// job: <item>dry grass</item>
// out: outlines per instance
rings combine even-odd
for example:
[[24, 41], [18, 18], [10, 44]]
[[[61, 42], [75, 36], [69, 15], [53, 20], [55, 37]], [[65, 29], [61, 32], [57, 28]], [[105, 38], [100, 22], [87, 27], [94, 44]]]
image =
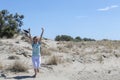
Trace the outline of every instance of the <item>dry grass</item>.
[[49, 50], [52, 52], [58, 52], [59, 51], [57, 47], [56, 48], [54, 47], [55, 48], [50, 47]]
[[42, 47], [41, 50], [41, 55], [44, 56], [49, 56], [53, 53], [52, 52], [50, 49]]
[[1, 62], [0, 63], [0, 70], [4, 69], [3, 68], [3, 66]]
[[46, 63], [48, 65], [59, 65], [57, 64], [62, 63], [62, 61], [60, 57], [53, 55], [55, 56], [50, 57]]
[[103, 61], [103, 57], [102, 56], [98, 56], [97, 62], [98, 60], [101, 64]]
[[69, 49], [73, 48], [74, 44], [75, 46], [74, 42], [69, 42], [67, 43], [66, 43], [65, 47], [69, 48]]
[[13, 64], [6, 69], [12, 72], [26, 72], [28, 69], [27, 65], [24, 63], [19, 61], [15, 61], [14, 64]]
[[117, 58], [119, 58], [120, 57], [120, 53], [118, 52], [114, 52], [114, 56]]
[[20, 57], [16, 56], [12, 55], [14, 56], [9, 56], [8, 59], [13, 60], [20, 59], [18, 58]]
[[57, 48], [59, 52], [68, 53], [70, 53], [72, 49], [67, 48], [63, 46], [58, 46]]

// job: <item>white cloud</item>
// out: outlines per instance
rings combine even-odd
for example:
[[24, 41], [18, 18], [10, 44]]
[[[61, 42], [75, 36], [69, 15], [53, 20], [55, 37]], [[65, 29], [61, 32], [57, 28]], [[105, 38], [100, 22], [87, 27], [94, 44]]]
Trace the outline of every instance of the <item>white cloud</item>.
[[112, 5], [111, 8], [116, 8], [120, 6], [117, 5]]
[[98, 9], [98, 11], [108, 11], [112, 9], [120, 7], [117, 5], [112, 5], [110, 6], [106, 6], [108, 7]]

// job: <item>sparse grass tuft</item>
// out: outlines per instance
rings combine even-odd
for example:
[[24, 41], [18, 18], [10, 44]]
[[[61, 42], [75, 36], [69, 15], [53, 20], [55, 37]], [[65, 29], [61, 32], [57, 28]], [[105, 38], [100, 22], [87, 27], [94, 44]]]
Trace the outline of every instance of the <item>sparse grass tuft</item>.
[[27, 65], [25, 63], [17, 61], [15, 61], [13, 65], [12, 63], [11, 67], [10, 65], [7, 70], [10, 70], [12, 72], [26, 72], [28, 69]]
[[0, 63], [0, 70], [4, 69], [3, 68], [3, 66], [1, 62]]
[[70, 42], [66, 44], [66, 47], [70, 49], [73, 48], [74, 44], [73, 42]]
[[56, 48], [60, 51], [59, 52], [69, 53], [71, 49], [67, 48], [63, 46], [59, 46]]
[[48, 56], [52, 54], [51, 50], [50, 50], [47, 48], [43, 48], [45, 47], [41, 48], [41, 55], [44, 56]]
[[8, 59], [13, 60], [19, 59], [19, 57], [17, 56], [9, 56]]
[[50, 57], [48, 61], [45, 63], [48, 65], [57, 65], [62, 62], [61, 58], [57, 56], [53, 55], [55, 56]]
[[103, 61], [103, 57], [102, 56], [98, 56], [97, 62], [98, 60], [101, 64]]

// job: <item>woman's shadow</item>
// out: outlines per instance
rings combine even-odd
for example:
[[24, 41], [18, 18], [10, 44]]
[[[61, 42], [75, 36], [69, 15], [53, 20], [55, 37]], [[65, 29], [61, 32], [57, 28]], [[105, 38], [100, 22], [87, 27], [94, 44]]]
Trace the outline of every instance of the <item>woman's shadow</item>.
[[35, 78], [32, 76], [16, 76], [12, 78], [17, 79], [24, 79], [31, 78]]
[[32, 76], [17, 76], [13, 77], [7, 77], [4, 79], [17, 79], [17, 80], [30, 78], [35, 78]]

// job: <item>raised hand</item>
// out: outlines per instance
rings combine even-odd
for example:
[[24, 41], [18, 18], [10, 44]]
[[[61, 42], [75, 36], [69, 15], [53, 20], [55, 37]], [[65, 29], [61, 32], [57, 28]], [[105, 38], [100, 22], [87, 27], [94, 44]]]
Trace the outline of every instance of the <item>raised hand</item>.
[[43, 32], [44, 30], [44, 28], [40, 28], [42, 29]]

